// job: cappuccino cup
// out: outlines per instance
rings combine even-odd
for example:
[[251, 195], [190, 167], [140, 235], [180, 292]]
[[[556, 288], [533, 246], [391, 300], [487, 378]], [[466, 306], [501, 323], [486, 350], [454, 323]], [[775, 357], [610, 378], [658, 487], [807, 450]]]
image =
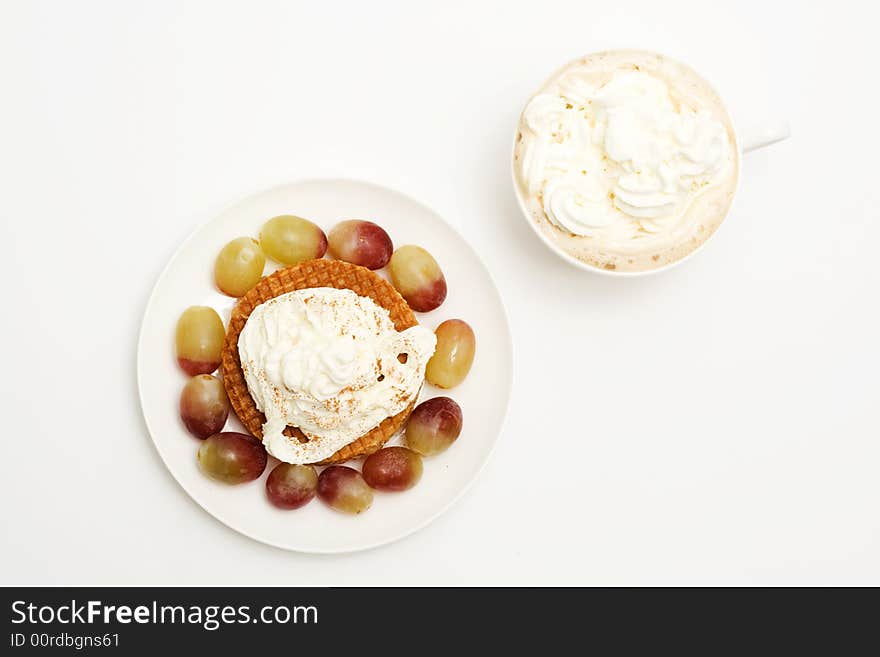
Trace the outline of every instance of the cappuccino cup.
[[742, 142], [720, 97], [710, 84], [690, 67], [657, 53], [638, 50], [618, 50], [595, 53], [570, 62], [550, 76], [526, 104], [517, 126], [512, 155], [512, 170], [515, 192], [524, 216], [539, 238], [563, 259], [583, 269], [620, 277], [659, 272], [686, 260], [709, 240], [729, 213], [739, 185], [742, 153], [786, 138], [790, 134], [786, 123], [762, 126]]

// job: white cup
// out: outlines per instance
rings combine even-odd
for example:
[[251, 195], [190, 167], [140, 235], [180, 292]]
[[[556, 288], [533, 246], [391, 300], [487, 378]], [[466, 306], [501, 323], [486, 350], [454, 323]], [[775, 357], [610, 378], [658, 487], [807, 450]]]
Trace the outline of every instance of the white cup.
[[[531, 228], [544, 244], [565, 261], [583, 270], [614, 277], [635, 277], [658, 273], [667, 270], [684, 262], [694, 255], [710, 240], [717, 230], [684, 257], [657, 268], [630, 272], [605, 269], [589, 264], [571, 255], [549, 238], [535, 222], [528, 209], [521, 189], [517, 179], [516, 163], [514, 156], [520, 127], [518, 122], [514, 134], [511, 158], [511, 170], [515, 194], [523, 216]], [[735, 197], [739, 187], [741, 176], [742, 154], [788, 139], [790, 135], [790, 128], [787, 121], [778, 120], [747, 126], [742, 129], [734, 124], [735, 146], [739, 152]], [[718, 226], [726, 220], [733, 205], [732, 201]], [[539, 88], [543, 88], [548, 81], [557, 75], [558, 71], [552, 74]], [[672, 61], [669, 57], [662, 55], [664, 59]], [[615, 51], [604, 51], [609, 54]], [[635, 51], [645, 53], [649, 51]]]

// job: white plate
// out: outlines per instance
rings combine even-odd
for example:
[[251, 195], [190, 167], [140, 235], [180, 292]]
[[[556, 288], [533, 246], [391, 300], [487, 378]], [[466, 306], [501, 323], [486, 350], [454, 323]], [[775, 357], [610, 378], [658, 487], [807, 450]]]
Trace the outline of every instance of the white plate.
[[[504, 307], [492, 279], [474, 249], [433, 211], [400, 193], [373, 184], [348, 180], [313, 180], [280, 186], [247, 198], [230, 207], [190, 236], [173, 256], [155, 286], [144, 315], [138, 348], [138, 384], [145, 421], [158, 451], [170, 472], [200, 506], [229, 527], [261, 542], [291, 550], [321, 553], [338, 553], [372, 548], [401, 538], [428, 524], [461, 496], [483, 467], [503, 427], [512, 383], [512, 343]], [[180, 313], [191, 305], [212, 305], [226, 322], [235, 301], [217, 292], [212, 282], [213, 260], [223, 245], [235, 237], [258, 235], [260, 227], [269, 217], [284, 213], [306, 216], [327, 231], [339, 220], [349, 218], [371, 219], [385, 228], [397, 246], [413, 242], [431, 251], [444, 271], [449, 291], [445, 304], [431, 313], [417, 313], [419, 322], [432, 329], [446, 318], [464, 318], [474, 329], [478, 343], [473, 367], [463, 384], [447, 392], [426, 384], [421, 399], [445, 394], [455, 399], [463, 409], [464, 425], [461, 436], [445, 453], [424, 459], [424, 474], [417, 487], [402, 493], [377, 493], [372, 507], [360, 516], [348, 516], [335, 512], [316, 500], [299, 510], [284, 511], [273, 508], [265, 498], [265, 478], [276, 461], [272, 458], [263, 476], [255, 482], [237, 486], [221, 485], [200, 474], [195, 457], [200, 442], [187, 433], [178, 416], [179, 392], [188, 378], [177, 366], [174, 354], [174, 329]], [[225, 430], [243, 430], [233, 412]]]

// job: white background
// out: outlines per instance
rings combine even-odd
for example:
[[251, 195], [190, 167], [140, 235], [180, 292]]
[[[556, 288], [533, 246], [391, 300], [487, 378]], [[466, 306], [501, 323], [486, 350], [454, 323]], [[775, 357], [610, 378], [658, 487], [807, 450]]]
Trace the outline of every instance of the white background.
[[[880, 252], [876, 67], [878, 18], [868, 3], [746, 2], [400, 2], [4, 2], [0, 6], [0, 262], [4, 301], [0, 325], [2, 429], [0, 584], [880, 584], [880, 445], [878, 441]], [[452, 510], [425, 530], [392, 546], [349, 556], [307, 557], [262, 546], [225, 528], [194, 504], [164, 469], [143, 426], [135, 388], [135, 341], [145, 302], [156, 277], [179, 242], [216, 207], [272, 184], [328, 174], [364, 178], [410, 193], [438, 211], [483, 253], [509, 309], [516, 351], [514, 393], [507, 427], [482, 478]], [[569, 59], [603, 47], [653, 48], [691, 63], [719, 86], [739, 124], [784, 116], [792, 122], [793, 139], [746, 157], [740, 196], [719, 235], [688, 263], [669, 272], [640, 280], [611, 280], [567, 266], [538, 242], [516, 209], [508, 173], [511, 136], [522, 104], [548, 73]]]

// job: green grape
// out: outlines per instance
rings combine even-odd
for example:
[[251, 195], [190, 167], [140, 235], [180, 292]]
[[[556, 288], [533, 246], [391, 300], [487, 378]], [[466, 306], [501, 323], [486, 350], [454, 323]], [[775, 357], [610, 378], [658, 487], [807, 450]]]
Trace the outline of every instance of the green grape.
[[305, 219], [291, 215], [280, 215], [271, 219], [264, 224], [260, 234], [260, 243], [265, 254], [274, 260], [285, 265], [292, 265], [305, 261], [323, 257], [327, 249], [327, 238], [323, 231], [315, 224]]
[[242, 237], [229, 242], [220, 252], [216, 260], [214, 272], [216, 285], [221, 291], [230, 296], [240, 297], [257, 284], [262, 277], [265, 264], [265, 257], [258, 242], [250, 237]]
[[179, 365], [188, 374], [194, 376], [200, 374], [209, 374], [216, 370], [220, 363], [222, 350], [225, 338], [225, 331], [223, 323], [218, 314], [212, 308], [203, 306], [193, 306], [184, 311], [177, 323], [176, 332], [176, 353]]

